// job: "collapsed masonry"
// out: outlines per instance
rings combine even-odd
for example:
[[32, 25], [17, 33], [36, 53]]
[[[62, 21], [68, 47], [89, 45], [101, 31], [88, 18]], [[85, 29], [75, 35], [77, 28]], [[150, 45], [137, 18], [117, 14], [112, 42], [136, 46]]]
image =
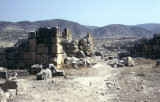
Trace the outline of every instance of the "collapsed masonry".
[[[67, 56], [71, 56], [78, 57], [79, 55], [79, 53], [78, 52], [82, 50], [86, 53], [86, 51], [88, 53], [92, 51], [93, 47], [93, 38], [88, 34], [85, 39], [89, 39], [84, 41], [86, 42], [80, 45], [79, 47], [79, 42], [73, 41], [72, 40], [72, 33], [70, 29], [64, 29], [64, 30], [61, 36], [60, 32], [60, 28], [56, 27], [49, 28], [45, 27], [42, 28], [40, 28], [35, 32], [30, 32], [28, 35], [28, 39], [19, 39], [15, 46], [13, 47], [4, 48], [0, 53], [0, 66], [8, 68], [19, 68], [21, 69], [26, 68], [30, 68], [32, 65], [37, 64], [41, 64], [45, 67], [50, 63], [52, 63], [58, 67], [56, 68], [60, 68], [60, 66], [64, 64], [64, 60]], [[80, 49], [81, 47], [82, 46], [82, 49]], [[84, 57], [88, 55], [86, 54], [86, 55]]]
[[139, 57], [144, 57], [149, 58], [156, 59], [160, 58], [160, 34], [154, 34], [153, 38], [149, 39], [145, 38], [142, 38], [138, 44], [135, 44], [131, 52], [132, 56], [136, 57], [141, 56]]

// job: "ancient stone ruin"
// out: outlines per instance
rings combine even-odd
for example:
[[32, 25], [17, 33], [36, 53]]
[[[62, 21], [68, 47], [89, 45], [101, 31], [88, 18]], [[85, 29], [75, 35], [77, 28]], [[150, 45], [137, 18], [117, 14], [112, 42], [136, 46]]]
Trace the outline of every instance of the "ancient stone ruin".
[[31, 68], [31, 66], [35, 64], [39, 64], [43, 65], [43, 67], [47, 68], [46, 66], [51, 63], [52, 63], [58, 68], [59, 68], [64, 64], [64, 60], [67, 56], [72, 57], [84, 58], [87, 56], [91, 56], [93, 48], [93, 40], [92, 36], [88, 33], [87, 36], [79, 41], [72, 41], [72, 34], [71, 30], [67, 28], [60, 34], [60, 28], [56, 27], [49, 28], [45, 27], [42, 27], [40, 28], [34, 32], [30, 32], [28, 35], [28, 39], [19, 39], [17, 43], [12, 47], [4, 48], [0, 53], [0, 66], [8, 68], [17, 68], [22, 69], [27, 68]]
[[153, 38], [149, 39], [145, 38], [142, 38], [138, 43], [133, 46], [135, 47], [133, 47], [131, 52], [132, 56], [136, 57], [141, 56], [139, 57], [144, 57], [149, 58], [156, 59], [160, 58], [160, 34], [154, 34]]

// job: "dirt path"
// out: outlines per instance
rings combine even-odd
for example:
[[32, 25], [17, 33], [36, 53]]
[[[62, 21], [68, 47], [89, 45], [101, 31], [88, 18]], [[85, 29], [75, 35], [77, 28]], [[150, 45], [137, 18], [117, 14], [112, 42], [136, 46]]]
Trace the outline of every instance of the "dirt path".
[[19, 96], [12, 100], [9, 101], [11, 102], [159, 102], [160, 100], [160, 87], [159, 83], [160, 79], [160, 74], [157, 74], [159, 70], [152, 71], [150, 70], [153, 65], [153, 61], [145, 63], [142, 60], [143, 64], [139, 63], [136, 67], [128, 68], [112, 68], [105, 63], [107, 62], [99, 59], [95, 59], [93, 60], [99, 64], [94, 65], [93, 68], [75, 69], [66, 69], [67, 77], [56, 77], [52, 78], [52, 79], [39, 81], [31, 79], [27, 79], [28, 81], [28, 90], [26, 94], [22, 96]]

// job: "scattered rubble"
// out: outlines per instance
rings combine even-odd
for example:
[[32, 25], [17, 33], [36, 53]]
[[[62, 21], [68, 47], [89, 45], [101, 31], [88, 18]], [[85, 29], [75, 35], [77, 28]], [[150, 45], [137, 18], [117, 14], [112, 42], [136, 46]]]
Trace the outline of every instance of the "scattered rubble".
[[126, 57], [121, 60], [117, 58], [112, 59], [107, 63], [110, 65], [115, 68], [118, 67], [123, 67], [128, 66], [126, 67], [131, 67], [135, 66], [135, 63], [132, 57]]
[[0, 102], [7, 102], [7, 98], [6, 98], [5, 94], [1, 88], [0, 89]]
[[2, 85], [1, 89], [2, 87], [2, 90], [7, 91], [9, 89], [16, 89], [16, 95], [21, 95], [25, 93], [26, 93], [26, 87], [27, 89], [26, 84], [26, 80], [24, 79], [16, 79], [14, 80], [6, 80], [6, 82]]

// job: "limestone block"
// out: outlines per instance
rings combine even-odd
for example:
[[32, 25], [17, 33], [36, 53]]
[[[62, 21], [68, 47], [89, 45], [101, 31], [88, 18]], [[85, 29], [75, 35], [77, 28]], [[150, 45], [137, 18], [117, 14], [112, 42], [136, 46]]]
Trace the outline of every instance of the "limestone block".
[[149, 52], [152, 51], [152, 46], [149, 44], [145, 44], [144, 46], [144, 50]]
[[46, 46], [44, 44], [41, 44], [37, 45], [36, 53], [41, 54], [47, 54], [48, 52], [48, 47], [44, 47]]
[[30, 68], [32, 65], [36, 63], [35, 60], [25, 60], [25, 66], [28, 68]]
[[25, 58], [25, 52], [19, 52], [19, 56], [18, 54], [20, 60], [24, 60]]
[[5, 91], [7, 91], [9, 89], [16, 89], [16, 93], [17, 95], [21, 95], [25, 93], [26, 93], [26, 88], [27, 90], [26, 85], [26, 80], [22, 79], [17, 79], [15, 80], [6, 80], [6, 82], [2, 85], [2, 89]]
[[19, 67], [20, 68], [24, 68], [25, 66], [25, 60], [19, 60], [18, 68]]
[[37, 44], [44, 44], [45, 42], [45, 41], [44, 37], [40, 38], [37, 38]]
[[8, 68], [14, 68], [18, 67], [18, 62], [19, 64], [18, 60], [8, 60]]
[[63, 64], [64, 62], [64, 58], [63, 54], [57, 54], [57, 64]]
[[84, 44], [82, 47], [83, 51], [92, 51], [92, 47], [91, 44]]
[[32, 46], [36, 46], [36, 39], [27, 39], [27, 45]]
[[52, 78], [52, 73], [50, 69], [42, 69], [37, 75], [37, 79], [40, 80], [45, 80], [51, 78]]
[[57, 37], [52, 37], [52, 42], [53, 44], [60, 43], [61, 42], [61, 38]]
[[37, 47], [32, 45], [28, 45], [25, 47], [25, 51], [30, 52], [35, 52], [36, 48]]
[[0, 65], [4, 67], [7, 67], [9, 63], [8, 60], [0, 60]]
[[63, 53], [63, 46], [59, 44], [53, 44], [52, 47], [52, 52], [50, 53], [56, 53], [60, 54]]
[[35, 52], [25, 52], [24, 55], [25, 53], [24, 58], [26, 60], [31, 60], [35, 59], [35, 54], [36, 56]]
[[35, 64], [31, 66], [30, 70], [30, 74], [35, 75], [36, 75], [43, 69], [43, 65], [39, 64]]
[[0, 55], [0, 60], [6, 60], [6, 53], [1, 52]]
[[126, 66], [130, 67], [135, 66], [135, 63], [132, 57], [125, 57], [127, 58], [123, 58], [123, 64]]
[[44, 54], [36, 54], [36, 63], [39, 64], [43, 64], [47, 63], [48, 59], [48, 55]]
[[19, 53], [17, 52], [11, 52], [7, 54], [6, 58], [9, 60], [18, 59], [18, 57]]
[[159, 51], [160, 49], [159, 44], [155, 44], [152, 46], [153, 50], [154, 51]]
[[29, 32], [28, 35], [28, 39], [35, 39], [36, 37], [36, 36], [35, 32]]

